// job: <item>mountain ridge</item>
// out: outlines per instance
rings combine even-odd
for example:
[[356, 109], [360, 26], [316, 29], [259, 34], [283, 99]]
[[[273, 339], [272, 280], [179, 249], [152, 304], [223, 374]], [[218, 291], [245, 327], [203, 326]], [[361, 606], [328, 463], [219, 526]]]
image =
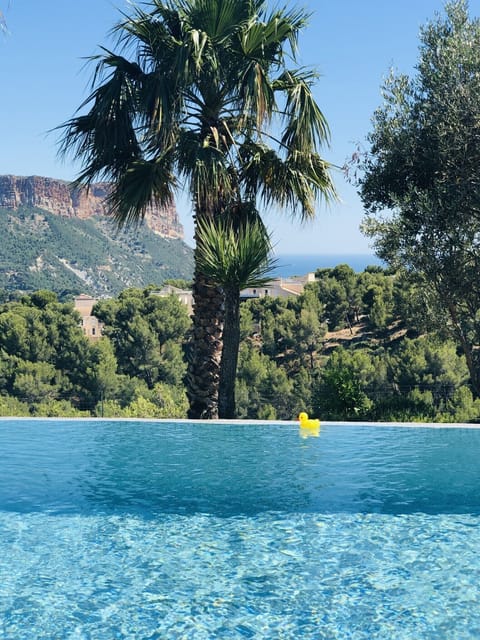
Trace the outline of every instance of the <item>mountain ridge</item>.
[[183, 229], [174, 206], [166, 209], [151, 207], [147, 213], [145, 224], [119, 230], [106, 213], [104, 199], [108, 193], [108, 183], [96, 183], [88, 192], [71, 190], [69, 182], [37, 176], [24, 177], [12, 176], [0, 176], [0, 289], [9, 294], [14, 291], [27, 292], [45, 288], [60, 294], [67, 292], [74, 294], [84, 293], [97, 297], [115, 296], [127, 287], [145, 287], [151, 284], [160, 285], [167, 279], [176, 278], [191, 279], [193, 272], [193, 251], [183, 240]]
[[[19, 176], [8, 174], [0, 176], [0, 209], [18, 210], [21, 206], [34, 207], [68, 218], [75, 217], [83, 219], [95, 216], [108, 214], [106, 202], [112, 185], [106, 182], [93, 183], [88, 189], [75, 187], [70, 182], [53, 178], [34, 175], [30, 176]], [[175, 206], [160, 207], [153, 204], [147, 208], [145, 216], [145, 224], [155, 233], [163, 237], [183, 239], [184, 233]]]

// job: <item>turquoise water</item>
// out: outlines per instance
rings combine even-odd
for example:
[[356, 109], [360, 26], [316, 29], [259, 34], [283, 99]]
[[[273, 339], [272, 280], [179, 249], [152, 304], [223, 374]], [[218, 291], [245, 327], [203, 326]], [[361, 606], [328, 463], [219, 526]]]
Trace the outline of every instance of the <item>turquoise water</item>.
[[0, 426], [0, 638], [18, 640], [35, 638], [52, 639], [274, 638], [345, 639], [463, 639], [480, 637], [480, 561], [477, 554], [480, 543], [480, 430], [324, 425], [318, 438], [301, 439], [295, 425], [204, 425], [94, 421], [1, 421]]

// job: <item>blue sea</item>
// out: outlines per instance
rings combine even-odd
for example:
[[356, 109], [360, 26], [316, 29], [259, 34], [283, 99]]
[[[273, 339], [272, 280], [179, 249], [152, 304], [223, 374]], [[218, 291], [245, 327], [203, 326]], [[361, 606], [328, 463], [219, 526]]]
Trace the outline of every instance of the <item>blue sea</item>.
[[373, 265], [384, 266], [384, 263], [378, 258], [371, 254], [281, 254], [276, 256], [278, 263], [273, 272], [277, 277], [287, 277], [297, 275], [304, 275], [310, 272], [314, 272], [319, 268], [333, 268], [341, 264], [348, 264], [355, 272], [361, 272], [368, 266]]

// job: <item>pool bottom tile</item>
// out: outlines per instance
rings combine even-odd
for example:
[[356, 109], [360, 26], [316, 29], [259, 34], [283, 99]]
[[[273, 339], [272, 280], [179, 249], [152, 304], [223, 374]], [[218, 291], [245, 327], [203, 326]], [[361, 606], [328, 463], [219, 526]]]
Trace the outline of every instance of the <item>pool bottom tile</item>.
[[144, 519], [138, 515], [102, 513], [83, 515], [0, 512], [0, 637], [13, 640], [32, 638], [98, 640], [153, 638], [243, 638], [368, 639], [399, 640], [455, 638], [479, 638], [480, 563], [478, 557], [480, 537], [479, 516], [414, 514], [402, 515], [369, 514], [265, 513], [249, 516], [223, 518], [206, 514], [162, 514]]

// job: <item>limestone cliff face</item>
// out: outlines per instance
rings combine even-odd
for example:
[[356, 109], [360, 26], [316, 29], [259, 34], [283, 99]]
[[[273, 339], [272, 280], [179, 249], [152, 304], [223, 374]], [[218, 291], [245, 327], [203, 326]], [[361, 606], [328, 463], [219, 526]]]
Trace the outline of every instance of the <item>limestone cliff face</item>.
[[[10, 175], [2, 175], [0, 179], [0, 209], [5, 208], [16, 210], [21, 206], [37, 207], [52, 213], [67, 217], [77, 217], [83, 219], [93, 216], [106, 214], [105, 199], [109, 191], [109, 183], [97, 183], [92, 185], [88, 191], [84, 189], [72, 190], [68, 182], [50, 178], [36, 176], [22, 177]], [[184, 232], [174, 205], [164, 209], [152, 205], [147, 212], [145, 219], [147, 226], [162, 237], [183, 239]]]

